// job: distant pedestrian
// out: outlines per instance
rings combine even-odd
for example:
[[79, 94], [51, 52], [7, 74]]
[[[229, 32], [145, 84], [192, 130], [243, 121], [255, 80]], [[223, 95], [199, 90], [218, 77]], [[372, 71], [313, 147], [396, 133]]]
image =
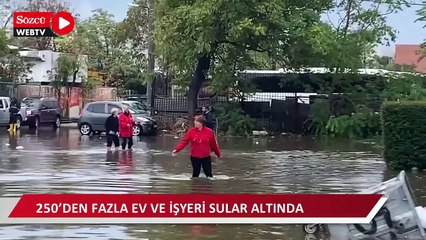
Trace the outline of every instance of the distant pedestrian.
[[9, 127], [8, 131], [13, 134], [16, 133], [17, 128], [17, 124], [18, 116], [20, 111], [20, 107], [18, 102], [15, 98], [11, 101], [11, 105], [9, 109]]
[[211, 107], [207, 106], [206, 106], [202, 108], [203, 116], [205, 117], [206, 121], [206, 127], [207, 127], [213, 130], [214, 133], [216, 130], [216, 120], [213, 113], [212, 114]]
[[105, 124], [107, 142], [107, 146], [108, 150], [112, 147], [112, 143], [114, 143], [115, 148], [118, 148], [120, 144], [119, 143], [119, 122], [117, 114], [118, 114], [118, 109], [114, 107], [111, 111], [111, 115], [106, 119]]
[[195, 127], [191, 128], [188, 132], [184, 138], [172, 153], [173, 155], [184, 149], [191, 142], [190, 158], [193, 170], [192, 177], [199, 177], [202, 167], [206, 177], [213, 177], [212, 171], [211, 154], [212, 150], [218, 158], [221, 158], [221, 153], [218, 146], [215, 136], [212, 129], [206, 127], [206, 120], [204, 116], [196, 116], [194, 122]]
[[132, 148], [133, 144], [133, 138], [132, 140], [133, 134], [133, 126], [135, 126], [136, 125], [134, 120], [133, 119], [128, 107], [126, 105], [123, 109], [123, 114], [122, 112], [119, 116], [119, 133], [122, 140], [122, 149], [125, 150], [126, 146], [126, 144], [129, 150]]

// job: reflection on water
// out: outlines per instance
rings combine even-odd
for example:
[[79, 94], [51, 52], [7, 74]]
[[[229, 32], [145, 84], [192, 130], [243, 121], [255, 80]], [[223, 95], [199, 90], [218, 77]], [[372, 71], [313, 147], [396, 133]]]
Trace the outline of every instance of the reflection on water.
[[[46, 128], [31, 132], [24, 128], [16, 137], [9, 137], [4, 132], [0, 139], [0, 195], [5, 196], [18, 196], [24, 193], [299, 193], [322, 192], [349, 192], [361, 190], [395, 176], [397, 172], [388, 171], [378, 151], [373, 146], [345, 141], [318, 141], [310, 138], [294, 137], [284, 137], [251, 139], [235, 138], [220, 139], [224, 159], [213, 158], [213, 163], [215, 179], [191, 179], [191, 167], [187, 150], [175, 157], [171, 157], [171, 151], [179, 140], [172, 137], [163, 136], [155, 137], [143, 137], [136, 139], [133, 151], [106, 150], [104, 136], [81, 136], [76, 129], [63, 129], [56, 131]], [[56, 239], [79, 238], [102, 239], [288, 239], [304, 239], [305, 234], [301, 230], [301, 226], [281, 225], [146, 225], [112, 226], [28, 225], [24, 226], [0, 226], [0, 239]], [[425, 174], [409, 176], [418, 202], [426, 206], [424, 179]]]

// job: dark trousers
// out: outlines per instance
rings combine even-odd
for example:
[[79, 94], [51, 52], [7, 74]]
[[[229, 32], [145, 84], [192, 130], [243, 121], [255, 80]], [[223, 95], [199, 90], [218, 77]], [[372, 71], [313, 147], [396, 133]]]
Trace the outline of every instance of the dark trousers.
[[133, 138], [131, 137], [129, 138], [122, 138], [122, 147], [123, 151], [126, 147], [127, 144], [128, 149], [132, 149], [131, 148], [133, 145]]
[[9, 124], [16, 124], [17, 122], [17, 114], [14, 113], [10, 113], [9, 118]]
[[190, 157], [193, 170], [193, 176], [191, 177], [199, 177], [201, 170], [201, 166], [203, 169], [203, 171], [207, 178], [208, 177], [213, 177], [212, 173], [212, 169], [211, 158], [209, 155], [209, 157], [201, 158]]
[[119, 147], [119, 139], [117, 135], [112, 135], [108, 134], [106, 135], [107, 139], [107, 147], [111, 147], [112, 145], [113, 142], [115, 146], [115, 147]]

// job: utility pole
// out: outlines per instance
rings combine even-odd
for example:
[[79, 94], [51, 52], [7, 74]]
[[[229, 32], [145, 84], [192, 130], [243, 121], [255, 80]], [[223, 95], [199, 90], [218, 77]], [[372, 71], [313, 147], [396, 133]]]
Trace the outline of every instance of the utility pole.
[[148, 75], [149, 77], [147, 83], [147, 103], [150, 108], [150, 112], [152, 116], [154, 113], [154, 103], [155, 99], [154, 84], [156, 76], [155, 73], [155, 65], [154, 48], [155, 50], [154, 41], [154, 31], [153, 33], [154, 28], [154, 24], [155, 0], [148, 0], [148, 56]]

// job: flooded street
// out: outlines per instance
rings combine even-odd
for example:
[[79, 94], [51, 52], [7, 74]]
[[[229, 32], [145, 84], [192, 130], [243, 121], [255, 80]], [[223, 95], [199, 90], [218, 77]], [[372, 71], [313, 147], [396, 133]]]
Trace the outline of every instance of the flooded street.
[[[100, 136], [81, 136], [77, 129], [63, 128], [55, 132], [50, 127], [42, 128], [37, 131], [31, 131], [24, 127], [16, 138], [9, 137], [4, 130], [0, 138], [0, 195], [5, 196], [18, 196], [24, 193], [303, 193], [326, 192], [347, 192], [358, 191], [396, 176], [398, 172], [388, 171], [381, 158], [380, 151], [372, 145], [343, 141], [332, 141], [322, 142], [309, 138], [285, 137], [250, 139], [236, 138], [220, 138], [219, 143], [223, 153], [223, 159], [214, 159], [214, 174], [217, 179], [213, 181], [199, 179], [190, 181], [191, 169], [187, 149], [173, 158], [170, 152], [179, 141], [172, 136], [142, 137], [136, 139], [133, 152], [106, 151], [105, 138]], [[0, 239], [69, 239], [73, 238], [108, 239], [281, 239], [304, 239], [305, 235], [300, 226], [283, 225], [199, 225], [159, 225], [99, 226], [91, 225], [77, 226], [55, 225], [28, 225], [26, 226], [0, 226]], [[426, 205], [426, 196], [425, 173], [409, 176], [418, 204]]]

